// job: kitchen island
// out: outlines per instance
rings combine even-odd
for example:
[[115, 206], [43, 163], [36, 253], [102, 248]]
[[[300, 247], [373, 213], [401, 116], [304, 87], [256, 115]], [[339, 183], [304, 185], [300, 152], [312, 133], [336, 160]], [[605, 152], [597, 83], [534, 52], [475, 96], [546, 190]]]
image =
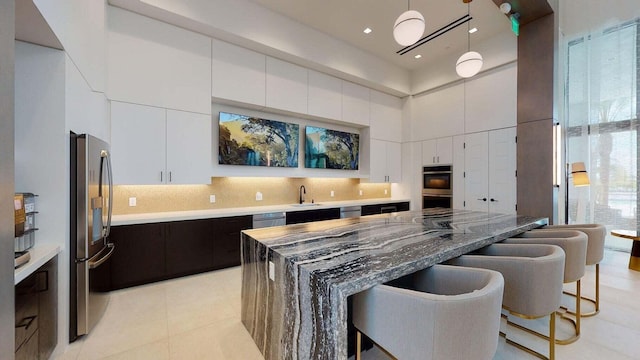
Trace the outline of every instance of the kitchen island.
[[546, 225], [548, 221], [544, 218], [444, 209], [431, 209], [423, 211], [396, 213], [243, 231], [242, 238], [242, 322], [266, 359], [347, 359], [347, 297], [379, 284], [392, 280], [540, 226]]

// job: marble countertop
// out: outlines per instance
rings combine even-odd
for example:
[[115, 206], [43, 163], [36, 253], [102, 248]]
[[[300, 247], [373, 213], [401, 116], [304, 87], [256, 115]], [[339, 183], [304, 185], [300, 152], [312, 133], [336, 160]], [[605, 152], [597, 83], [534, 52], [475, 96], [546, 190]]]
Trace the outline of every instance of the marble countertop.
[[151, 223], [188, 220], [248, 215], [261, 214], [275, 212], [286, 212], [333, 208], [347, 206], [356, 206], [400, 202], [407, 202], [411, 199], [401, 198], [376, 198], [378, 199], [335, 201], [324, 201], [314, 205], [310, 205], [300, 206], [296, 204], [288, 204], [265, 206], [258, 206], [216, 209], [166, 212], [160, 212], [139, 214], [119, 215], [113, 215], [112, 220], [112, 226]]
[[[346, 359], [346, 297], [371, 287], [414, 272], [534, 228], [547, 224], [547, 219], [522, 216], [444, 209], [431, 209], [423, 211], [404, 212], [243, 231], [243, 322], [267, 359], [302, 359], [307, 358]], [[281, 326], [270, 319], [284, 319]], [[281, 339], [276, 343], [268, 339]], [[265, 264], [267, 258], [271, 264]]]

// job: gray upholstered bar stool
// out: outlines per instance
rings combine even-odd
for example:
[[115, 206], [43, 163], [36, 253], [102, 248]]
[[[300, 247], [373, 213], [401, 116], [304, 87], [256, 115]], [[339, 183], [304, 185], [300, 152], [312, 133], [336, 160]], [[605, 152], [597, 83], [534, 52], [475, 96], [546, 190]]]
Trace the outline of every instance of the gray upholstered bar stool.
[[504, 281], [500, 273], [483, 269], [472, 269], [441, 265], [435, 265], [429, 268], [407, 276], [395, 284], [402, 287], [387, 285], [378, 285], [353, 296], [353, 322], [357, 330], [356, 359], [360, 359], [360, 331], [397, 359], [492, 359], [497, 348], [501, 306]]
[[[581, 317], [588, 317], [596, 315], [599, 311], [600, 307], [599, 294], [600, 294], [599, 265], [603, 258], [604, 254], [604, 245], [606, 234], [606, 230], [605, 226], [598, 224], [571, 224], [567, 225], [550, 225], [543, 228], [540, 230], [554, 230], [569, 229], [581, 231], [587, 234], [588, 240], [586, 260], [586, 266], [595, 265], [595, 299], [585, 297], [567, 292], [564, 293], [566, 294], [579, 297], [594, 304], [594, 311], [581, 313]], [[572, 314], [575, 315], [575, 312], [567, 311]]]
[[[493, 244], [472, 253], [447, 261], [447, 263], [460, 266], [489, 269], [501, 272], [505, 281], [504, 293], [502, 307], [514, 315], [524, 319], [534, 319], [550, 315], [549, 332], [549, 359], [553, 360], [555, 356], [555, 314], [560, 305], [562, 293], [565, 255], [561, 248], [553, 245], [525, 244]], [[542, 358], [547, 358], [543, 354], [507, 339], [508, 343]]]
[[580, 336], [580, 297], [581, 286], [580, 279], [584, 276], [587, 250], [587, 235], [581, 231], [573, 230], [532, 230], [524, 233], [515, 238], [506, 239], [503, 243], [522, 244], [541, 244], [556, 245], [562, 248], [565, 253], [564, 282], [566, 284], [575, 282], [577, 295], [575, 309], [576, 319], [574, 320], [559, 313], [562, 318], [573, 323], [575, 334], [569, 338], [560, 340], [556, 339], [556, 343], [564, 345], [575, 342]]

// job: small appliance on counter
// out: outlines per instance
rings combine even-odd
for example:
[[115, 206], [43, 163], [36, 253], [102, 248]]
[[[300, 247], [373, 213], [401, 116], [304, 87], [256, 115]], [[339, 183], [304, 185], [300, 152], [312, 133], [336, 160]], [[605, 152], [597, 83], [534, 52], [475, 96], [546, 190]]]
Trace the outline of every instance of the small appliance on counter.
[[35, 217], [37, 213], [35, 209], [35, 195], [31, 193], [16, 193], [14, 196], [14, 219], [15, 229], [14, 236], [15, 268], [29, 261], [30, 257], [27, 250], [31, 248], [35, 245], [35, 231], [38, 230], [35, 226]]

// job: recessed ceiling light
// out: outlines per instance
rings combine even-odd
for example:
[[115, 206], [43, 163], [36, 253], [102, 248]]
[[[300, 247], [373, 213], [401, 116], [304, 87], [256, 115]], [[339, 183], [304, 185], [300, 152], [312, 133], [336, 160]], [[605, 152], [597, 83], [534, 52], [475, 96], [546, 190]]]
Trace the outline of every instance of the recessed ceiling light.
[[469, 33], [474, 33], [478, 31], [479, 30], [475, 27], [471, 29], [470, 28]]
[[367, 27], [368, 28], [365, 28], [363, 32], [366, 34], [368, 34], [372, 32], [372, 29]]
[[415, 55], [414, 58], [417, 59], [421, 58], [423, 56], [419, 54], [417, 55]]

